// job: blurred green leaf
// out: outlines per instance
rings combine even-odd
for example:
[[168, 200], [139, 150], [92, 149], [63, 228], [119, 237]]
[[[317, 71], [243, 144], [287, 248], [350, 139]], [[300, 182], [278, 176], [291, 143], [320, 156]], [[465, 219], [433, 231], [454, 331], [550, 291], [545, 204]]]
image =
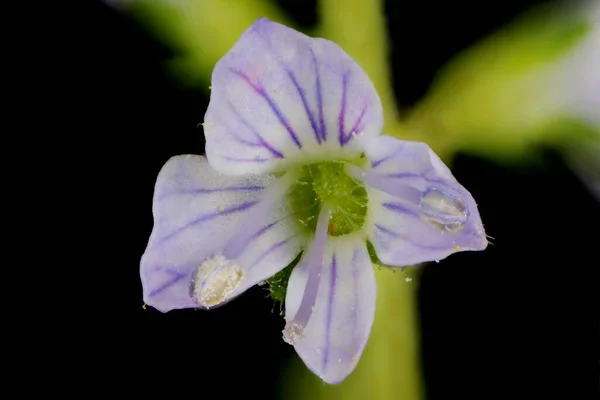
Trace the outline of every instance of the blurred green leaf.
[[247, 28], [259, 17], [265, 17], [292, 27], [294, 25], [273, 2], [261, 0], [184, 0], [178, 1], [156, 0], [132, 0], [130, 11], [138, 19], [157, 37], [174, 50], [176, 54], [170, 65], [171, 70], [187, 85], [196, 86], [209, 86], [210, 77], [215, 64], [233, 45]]
[[395, 134], [406, 138], [428, 141], [436, 151], [448, 154], [461, 150], [476, 152], [494, 158], [511, 158], [524, 156], [533, 144], [550, 143], [566, 138], [572, 139], [589, 134], [590, 129], [579, 124], [566, 125], [567, 115], [561, 115], [560, 103], [557, 95], [551, 89], [555, 64], [565, 57], [589, 32], [590, 25], [581, 15], [556, 6], [546, 6], [532, 10], [504, 29], [459, 55], [444, 68], [436, 78], [428, 95], [413, 111], [409, 119]]

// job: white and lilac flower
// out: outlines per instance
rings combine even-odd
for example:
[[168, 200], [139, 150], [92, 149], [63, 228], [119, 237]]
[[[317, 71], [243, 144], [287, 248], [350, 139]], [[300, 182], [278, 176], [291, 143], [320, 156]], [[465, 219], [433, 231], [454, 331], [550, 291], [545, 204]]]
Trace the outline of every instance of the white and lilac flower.
[[450, 171], [427, 145], [379, 135], [383, 125], [382, 106], [371, 82], [359, 66], [338, 45], [323, 39], [314, 39], [267, 19], [258, 19], [218, 63], [213, 71], [211, 99], [205, 118], [206, 156], [187, 155], [172, 157], [161, 170], [156, 183], [153, 207], [155, 225], [140, 266], [145, 303], [163, 312], [186, 308], [218, 307], [288, 267], [293, 269], [286, 288], [284, 340], [293, 345], [308, 367], [327, 383], [341, 382], [352, 372], [367, 342], [375, 314], [376, 284], [368, 242], [382, 264], [405, 266], [444, 258], [456, 251], [485, 249], [487, 242], [477, 207], [470, 193], [455, 180]]

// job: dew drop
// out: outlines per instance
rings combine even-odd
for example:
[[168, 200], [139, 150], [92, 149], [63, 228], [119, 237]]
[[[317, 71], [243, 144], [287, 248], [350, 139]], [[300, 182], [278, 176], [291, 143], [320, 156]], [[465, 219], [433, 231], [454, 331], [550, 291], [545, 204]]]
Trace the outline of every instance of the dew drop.
[[456, 232], [463, 229], [468, 217], [468, 211], [462, 199], [455, 197], [436, 187], [429, 187], [423, 193], [420, 200], [419, 207], [422, 213], [421, 215], [424, 221], [443, 232], [445, 231]]

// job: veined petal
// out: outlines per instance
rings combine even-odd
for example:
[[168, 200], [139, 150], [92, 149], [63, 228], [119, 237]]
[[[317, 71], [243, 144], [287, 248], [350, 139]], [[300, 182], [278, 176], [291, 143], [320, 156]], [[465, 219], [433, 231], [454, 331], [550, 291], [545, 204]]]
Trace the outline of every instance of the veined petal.
[[[356, 238], [329, 238], [320, 278], [317, 297], [312, 314], [300, 338], [295, 344], [296, 351], [308, 367], [327, 383], [340, 383], [353, 371], [363, 351], [368, 339], [374, 318], [376, 301], [376, 284], [373, 267], [363, 240]], [[292, 321], [300, 305], [308, 277], [309, 266], [301, 261], [293, 271], [289, 281], [286, 300], [286, 321]]]
[[[257, 208], [256, 214], [252, 214], [242, 222], [249, 225], [248, 237], [243, 237], [243, 231], [245, 227], [240, 227], [228, 244], [225, 249], [225, 254], [231, 253], [231, 258], [235, 257], [236, 262], [244, 269], [245, 279], [228, 297], [227, 301], [231, 300], [252, 286], [271, 277], [291, 263], [300, 252], [305, 242], [305, 238], [299, 234], [296, 223], [288, 213], [289, 211], [279, 196], [268, 201], [264, 200]], [[238, 236], [242, 236], [243, 247], [237, 256], [234, 249]]]
[[[217, 305], [234, 297], [249, 287], [281, 270], [290, 263], [299, 252], [299, 243], [290, 230], [290, 225], [281, 207], [277, 205], [280, 199], [272, 196], [272, 189], [276, 184], [271, 177], [259, 176], [234, 177], [222, 175], [212, 169], [203, 156], [186, 155], [171, 158], [162, 169], [157, 179], [153, 203], [154, 227], [146, 250], [142, 258], [140, 271], [145, 302], [163, 312], [176, 309]], [[225, 281], [235, 273], [236, 278], [227, 286], [223, 286]], [[209, 290], [215, 293], [208, 297]]]
[[367, 184], [371, 214], [370, 238], [379, 258], [383, 263], [398, 266], [406, 266], [428, 261], [440, 260], [457, 251], [474, 250], [482, 250], [487, 247], [487, 241], [476, 203], [470, 193], [457, 182], [450, 171], [433, 151], [425, 143], [403, 141], [387, 136], [381, 136], [372, 140], [366, 148], [373, 167], [360, 178]]
[[327, 149], [323, 153], [339, 151], [343, 147], [348, 151], [359, 149], [362, 141], [379, 134], [383, 124], [382, 109], [380, 100], [371, 82], [362, 69], [335, 43], [322, 39], [313, 39], [288, 27], [263, 18], [256, 21], [225, 56], [218, 62], [213, 72], [210, 104], [205, 117], [206, 151], [211, 166], [224, 173], [235, 174], [276, 170], [280, 162], [307, 155], [307, 150], [314, 154], [317, 148]]

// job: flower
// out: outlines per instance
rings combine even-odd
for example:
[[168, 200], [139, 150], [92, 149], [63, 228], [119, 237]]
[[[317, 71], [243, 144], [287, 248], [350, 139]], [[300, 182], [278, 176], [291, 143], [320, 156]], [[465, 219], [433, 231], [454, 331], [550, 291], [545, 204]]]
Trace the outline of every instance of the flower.
[[282, 270], [300, 257], [290, 275], [286, 293], [284, 340], [293, 345], [307, 366], [327, 383], [339, 383], [352, 372], [366, 345], [375, 314], [376, 282], [367, 243], [371, 243], [380, 262], [398, 267], [444, 258], [456, 251], [485, 249], [487, 242], [477, 207], [470, 193], [455, 180], [450, 171], [427, 145], [379, 135], [383, 124], [381, 104], [372, 84], [360, 67], [337, 45], [324, 39], [314, 39], [265, 18], [257, 20], [214, 68], [210, 103], [205, 118], [206, 156], [184, 155], [171, 158], [157, 177], [153, 205], [155, 224], [140, 266], [145, 303], [161, 311], [186, 308], [210, 308], [222, 305]]

